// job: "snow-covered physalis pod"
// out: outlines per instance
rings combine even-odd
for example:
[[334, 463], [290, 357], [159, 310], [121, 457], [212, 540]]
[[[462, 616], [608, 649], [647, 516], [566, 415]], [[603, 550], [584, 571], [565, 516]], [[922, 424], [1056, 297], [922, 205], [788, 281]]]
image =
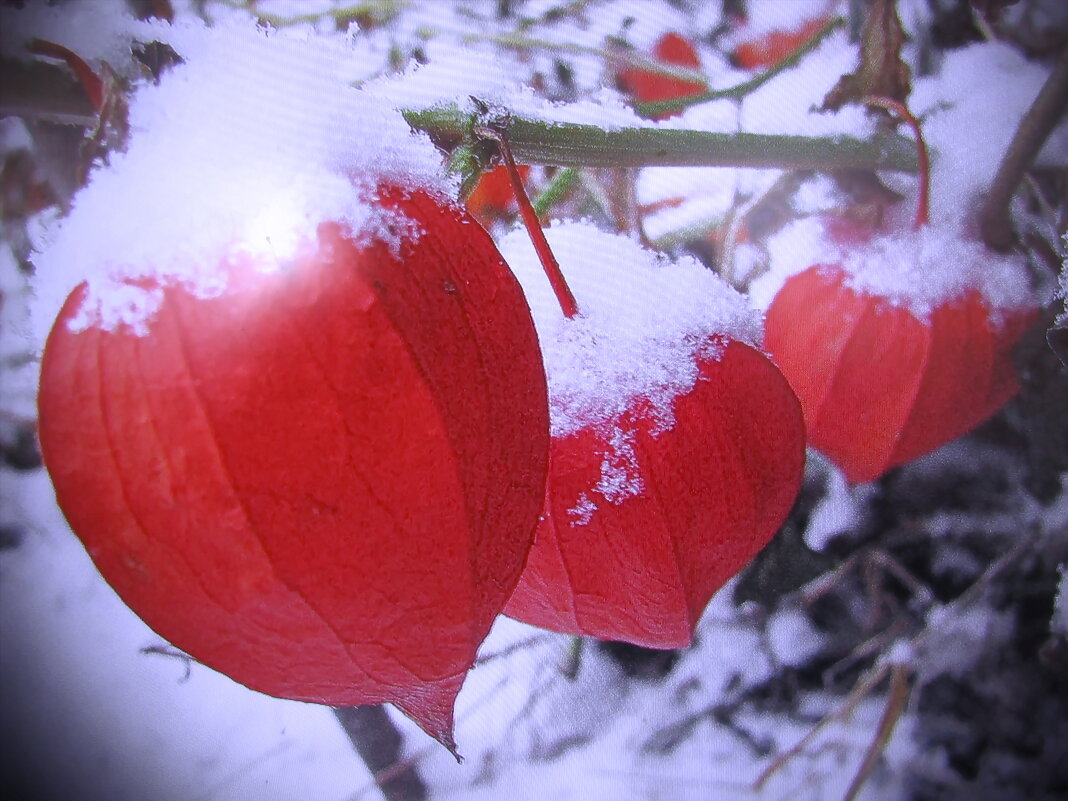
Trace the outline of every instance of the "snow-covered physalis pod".
[[[636, 67], [628, 67], [619, 71], [618, 78], [622, 89], [639, 102], [654, 102], [688, 97], [705, 91], [706, 87], [703, 83], [684, 79]], [[653, 57], [663, 64], [698, 69], [701, 65], [699, 57], [692, 44], [683, 36], [673, 31], [665, 34], [657, 41], [652, 53]], [[669, 112], [656, 116], [660, 118], [671, 117], [678, 112]]]
[[195, 295], [178, 283], [157, 287], [158, 308], [141, 331], [71, 323], [80, 319], [85, 284], [70, 296], [49, 336], [43, 356], [39, 405], [41, 446], [60, 506], [104, 577], [150, 627], [201, 662], [260, 692], [335, 706], [391, 701], [451, 748], [453, 701], [482, 641], [517, 581], [543, 504], [549, 433], [545, 377], [535, 332], [522, 291], [486, 232], [457, 205], [426, 192], [384, 185], [373, 196], [378, 225], [356, 239], [339, 223], [320, 223], [316, 240], [274, 270], [264, 270], [258, 256], [235, 251], [227, 257], [228, 282], [220, 292]]
[[[835, 462], [851, 482], [867, 482], [967, 432], [996, 412], [1018, 389], [1010, 351], [1034, 315], [1018, 308], [995, 313], [977, 289], [968, 289], [933, 304], [919, 316], [898, 298], [852, 286], [852, 276], [839, 265], [814, 266], [787, 279], [767, 311], [765, 345], [802, 402], [810, 444]], [[930, 262], [931, 272], [922, 278], [915, 270], [908, 274], [919, 281], [931, 280], [938, 269], [951, 270], [953, 265]]]
[[518, 275], [531, 302], [548, 372], [553, 435], [544, 514], [526, 568], [505, 612], [520, 620], [555, 630], [661, 648], [685, 646], [710, 597], [766, 544], [788, 513], [798, 490], [804, 463], [804, 431], [799, 403], [781, 373], [756, 347], [760, 322], [739, 294], [693, 260], [670, 262], [623, 237], [603, 233], [583, 223], [553, 225], [546, 233], [580, 308], [577, 317], [565, 318], [552, 295], [522, 231], [502, 240], [502, 252]]

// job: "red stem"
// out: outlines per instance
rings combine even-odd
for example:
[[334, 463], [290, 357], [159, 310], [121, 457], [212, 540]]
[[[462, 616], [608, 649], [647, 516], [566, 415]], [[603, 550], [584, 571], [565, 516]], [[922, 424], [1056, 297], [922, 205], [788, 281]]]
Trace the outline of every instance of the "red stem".
[[920, 183], [920, 187], [914, 229], [918, 230], [929, 223], [929, 216], [930, 166], [928, 151], [919, 122], [903, 103], [888, 97], [874, 96], [867, 96], [862, 100], [865, 104], [882, 108], [894, 114], [906, 123], [912, 130], [916, 140]]
[[576, 317], [579, 312], [578, 306], [546, 238], [537, 214], [523, 185], [521, 176], [507, 141], [507, 135], [502, 131], [498, 131], [494, 137], [499, 145], [519, 208], [522, 219], [565, 317], [569, 319]]
[[99, 77], [80, 56], [62, 45], [46, 40], [35, 38], [30, 44], [29, 49], [32, 53], [62, 60], [66, 62], [79, 81], [94, 108], [98, 113], [103, 107], [103, 83]]

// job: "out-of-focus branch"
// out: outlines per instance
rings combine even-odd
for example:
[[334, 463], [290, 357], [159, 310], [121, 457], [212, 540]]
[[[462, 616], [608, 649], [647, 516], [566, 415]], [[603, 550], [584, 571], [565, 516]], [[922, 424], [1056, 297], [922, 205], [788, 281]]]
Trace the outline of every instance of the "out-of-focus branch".
[[1052, 72], [1032, 105], [1024, 115], [1000, 164], [980, 211], [979, 220], [981, 236], [988, 247], [997, 250], [1006, 250], [1013, 244], [1013, 232], [1009, 209], [1012, 197], [1025, 173], [1030, 167], [1050, 134], [1068, 109], [1068, 46], [1061, 52]]
[[401, 754], [403, 742], [402, 736], [383, 705], [375, 705], [334, 708], [334, 713], [348, 738], [373, 775], [375, 782], [387, 801], [425, 801], [428, 795], [426, 786], [413, 766], [402, 763]]

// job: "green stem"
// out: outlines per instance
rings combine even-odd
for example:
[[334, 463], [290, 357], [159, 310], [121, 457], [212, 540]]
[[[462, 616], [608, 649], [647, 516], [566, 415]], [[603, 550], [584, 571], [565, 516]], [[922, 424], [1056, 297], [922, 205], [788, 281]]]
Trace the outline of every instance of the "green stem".
[[578, 181], [580, 177], [580, 169], [573, 167], [569, 167], [559, 171], [541, 193], [532, 201], [532, 205], [539, 218], [544, 218], [548, 211], [556, 205]]
[[324, 17], [329, 17], [339, 21], [347, 21], [360, 17], [368, 19], [374, 24], [383, 24], [397, 15], [400, 10], [397, 0], [367, 0], [338, 8], [292, 15], [283, 15], [259, 10], [240, 0], [216, 0], [223, 5], [247, 11], [254, 15], [257, 19], [276, 28], [283, 28], [301, 24], [316, 23]]
[[[917, 172], [916, 148], [910, 140], [895, 133], [879, 133], [865, 140], [843, 135], [819, 137], [741, 133], [725, 133], [652, 127], [637, 127], [606, 130], [594, 125], [562, 123], [515, 116], [501, 123], [517, 160], [523, 163], [575, 167], [720, 166], [783, 169], [861, 169]], [[442, 106], [429, 109], [404, 111], [404, 116], [412, 127], [427, 132], [436, 143], [449, 150], [461, 143], [472, 131], [474, 116], [454, 106]]]
[[644, 117], [653, 117], [670, 112], [680, 111], [693, 105], [721, 99], [730, 99], [739, 100], [758, 89], [783, 72], [794, 67], [806, 56], [817, 48], [833, 32], [845, 24], [845, 20], [839, 16], [830, 20], [799, 47], [764, 72], [742, 83], [727, 89], [713, 90], [693, 95], [661, 101], [634, 104], [635, 112]]

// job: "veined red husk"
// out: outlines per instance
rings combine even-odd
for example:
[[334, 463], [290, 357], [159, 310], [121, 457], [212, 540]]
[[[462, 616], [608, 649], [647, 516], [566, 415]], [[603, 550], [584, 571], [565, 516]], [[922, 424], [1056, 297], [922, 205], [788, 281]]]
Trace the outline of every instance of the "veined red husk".
[[[633, 446], [642, 486], [638, 493], [614, 503], [590, 492], [600, 479], [604, 455], [611, 450], [610, 434], [589, 428], [552, 440], [545, 510], [526, 568], [505, 613], [520, 620], [557, 631], [625, 641], [652, 648], [679, 648], [691, 643], [693, 630], [711, 596], [762, 549], [784, 520], [798, 492], [804, 465], [804, 431], [800, 407], [788, 384], [768, 358], [747, 345], [730, 340], [718, 359], [704, 358], [699, 361], [699, 378], [692, 390], [674, 399], [674, 426], [659, 433], [649, 410], [635, 406], [617, 422], [618, 428], [633, 434]], [[584, 497], [594, 497], [598, 507], [587, 518], [575, 512]]]
[[70, 331], [68, 323], [82, 304], [84, 285], [69, 298], [45, 345], [40, 390], [40, 441], [59, 504], [104, 577], [148, 625], [194, 658], [254, 689], [274, 696], [333, 705], [392, 702], [451, 749], [454, 700], [478, 648], [518, 579], [543, 502], [548, 446], [546, 385], [536, 335], [522, 292], [486, 232], [456, 205], [386, 186], [376, 200], [383, 209], [402, 212], [422, 231], [393, 250], [384, 243], [356, 244], [338, 224], [322, 224], [314, 248], [272, 274], [259, 273], [249, 257], [233, 256], [228, 288], [207, 300], [171, 285], [143, 337], [127, 329]]
[[767, 309], [765, 347], [792, 385], [804, 409], [810, 444], [837, 464], [851, 482], [869, 482], [891, 469], [925, 454], [967, 432], [996, 412], [1018, 389], [1010, 351], [1034, 316], [1032, 311], [1007, 311], [1001, 324], [991, 322], [989, 308], [977, 292], [972, 291], [935, 308], [926, 322], [879, 296], [857, 292], [845, 285], [846, 274], [837, 266], [817, 265], [789, 278]]
[[[639, 102], [654, 102], [681, 98], [702, 93], [706, 88], [704, 84], [696, 81], [689, 81], [629, 66], [619, 72], [619, 80], [624, 90]], [[701, 67], [698, 55], [690, 42], [678, 33], [670, 32], [664, 34], [655, 45], [652, 55], [659, 61], [666, 64], [697, 69]], [[654, 117], [660, 119], [675, 116], [680, 112], [665, 112]]]

